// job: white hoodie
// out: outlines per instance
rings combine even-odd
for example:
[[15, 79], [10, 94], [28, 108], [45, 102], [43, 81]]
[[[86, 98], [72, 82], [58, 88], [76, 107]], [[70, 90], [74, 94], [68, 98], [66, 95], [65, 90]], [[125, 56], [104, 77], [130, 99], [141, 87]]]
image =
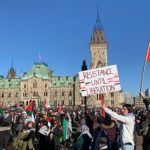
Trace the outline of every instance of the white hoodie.
[[135, 120], [135, 115], [132, 113], [127, 113], [129, 114], [122, 116], [124, 115], [120, 115], [107, 108], [104, 108], [104, 109], [106, 112], [107, 113], [111, 115], [111, 117], [115, 118], [116, 119], [121, 122], [120, 134], [122, 142], [122, 144], [128, 143], [132, 143], [133, 146], [134, 144], [134, 136]]

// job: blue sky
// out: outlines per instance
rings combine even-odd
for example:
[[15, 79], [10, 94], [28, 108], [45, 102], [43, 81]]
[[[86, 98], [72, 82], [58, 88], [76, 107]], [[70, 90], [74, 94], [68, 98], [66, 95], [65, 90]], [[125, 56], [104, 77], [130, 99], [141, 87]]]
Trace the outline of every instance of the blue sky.
[[[6, 77], [9, 67], [10, 69], [13, 59], [13, 64], [18, 76], [20, 76], [22, 72], [26, 72], [32, 67], [33, 63], [38, 61], [39, 52], [43, 61], [48, 64], [49, 68], [54, 71], [55, 75], [65, 76], [70, 75], [75, 75], [80, 71], [82, 62], [85, 58], [89, 69], [90, 63], [90, 59], [89, 44], [90, 40], [96, 20], [97, 10], [97, 3], [99, 3], [99, 10], [100, 18], [106, 37], [108, 44], [108, 64], [110, 65], [117, 64], [120, 77], [121, 86], [124, 91], [129, 91], [134, 95], [138, 94], [139, 90], [143, 64], [149, 39], [150, 39], [150, 10], [149, 12], [150, 1], [148, 0], [140, 1], [142, 0], [77, 0], [73, 1], [69, 0], [4, 0], [0, 2], [0, 74]], [[147, 64], [143, 85], [143, 91], [150, 87], [150, 64]]]

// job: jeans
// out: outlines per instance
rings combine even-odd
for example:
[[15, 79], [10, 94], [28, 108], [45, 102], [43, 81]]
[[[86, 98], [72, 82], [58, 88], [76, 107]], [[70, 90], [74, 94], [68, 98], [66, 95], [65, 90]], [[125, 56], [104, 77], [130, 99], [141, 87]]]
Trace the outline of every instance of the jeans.
[[134, 145], [123, 145], [122, 148], [122, 150], [134, 150]]

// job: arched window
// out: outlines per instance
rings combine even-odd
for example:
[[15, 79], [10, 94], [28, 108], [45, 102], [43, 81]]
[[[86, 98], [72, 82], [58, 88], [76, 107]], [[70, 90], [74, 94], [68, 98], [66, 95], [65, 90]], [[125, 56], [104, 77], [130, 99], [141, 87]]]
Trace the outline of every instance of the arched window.
[[114, 105], [114, 100], [111, 100], [111, 105]]
[[62, 100], [61, 103], [62, 107], [64, 104], [64, 100]]
[[18, 97], [18, 93], [16, 91], [15, 96], [16, 97]]
[[72, 106], [72, 100], [69, 100], [69, 106]]
[[81, 105], [85, 104], [84, 103], [84, 100], [81, 100]]
[[11, 93], [9, 91], [8, 96], [9, 97], [11, 97]]
[[1, 97], [3, 98], [4, 97], [4, 93], [2, 93]]
[[57, 106], [57, 101], [54, 101], [54, 106]]
[[58, 93], [57, 90], [55, 90], [54, 95], [56, 97]]
[[33, 88], [37, 88], [37, 83], [35, 81], [33, 84]]
[[45, 84], [45, 88], [47, 88], [47, 84]]
[[66, 95], [65, 94], [64, 90], [63, 92], [62, 90], [62, 96]]
[[72, 92], [70, 90], [69, 95], [70, 96], [72, 96]]
[[36, 96], [36, 92], [34, 90], [33, 94], [34, 98]]
[[48, 92], [46, 90], [44, 93], [44, 96], [48, 97], [46, 96], [48, 96]]

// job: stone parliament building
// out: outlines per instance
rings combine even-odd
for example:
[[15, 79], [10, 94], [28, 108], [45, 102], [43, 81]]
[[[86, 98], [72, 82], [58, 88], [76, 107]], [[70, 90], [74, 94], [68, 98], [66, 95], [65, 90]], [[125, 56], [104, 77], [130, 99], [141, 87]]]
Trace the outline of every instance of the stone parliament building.
[[[73, 76], [55, 76], [52, 70], [50, 70], [47, 64], [38, 62], [40, 63], [34, 63], [30, 70], [22, 75], [21, 77], [17, 77], [13, 65], [9, 70], [6, 78], [0, 75], [0, 102], [7, 104], [23, 103], [27, 106], [30, 100], [34, 100], [37, 104], [39, 100], [46, 100], [46, 105], [49, 107], [56, 107], [60, 105], [70, 107], [74, 107], [79, 105], [84, 107], [84, 100], [85, 98], [81, 96], [80, 91], [79, 78], [78, 73]], [[94, 27], [89, 46], [90, 50], [90, 69], [106, 66], [108, 65], [108, 61], [107, 57], [108, 51], [108, 46], [103, 29], [100, 25], [100, 20], [98, 16], [96, 20], [96, 24]], [[115, 105], [116, 106], [120, 106], [124, 101], [124, 93], [121, 91], [117, 91], [119, 92], [108, 93], [104, 95], [104, 100], [107, 105], [111, 106]], [[87, 97], [87, 107], [91, 107], [96, 106], [96, 107], [100, 106], [99, 95], [94, 95], [96, 96], [91, 96]]]

